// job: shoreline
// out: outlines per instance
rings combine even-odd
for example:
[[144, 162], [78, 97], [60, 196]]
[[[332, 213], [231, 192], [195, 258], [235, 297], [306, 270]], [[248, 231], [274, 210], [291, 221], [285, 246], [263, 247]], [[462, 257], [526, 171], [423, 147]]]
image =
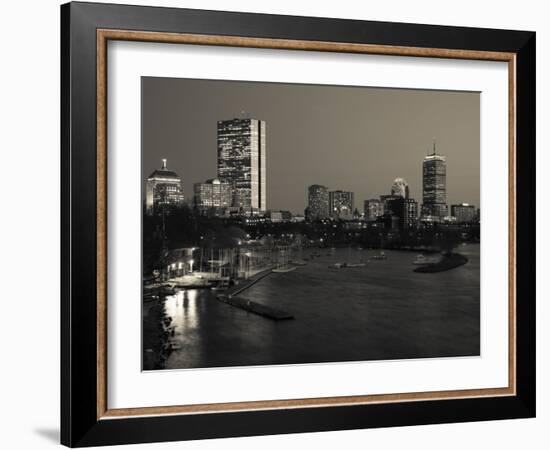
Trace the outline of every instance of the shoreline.
[[440, 261], [436, 263], [432, 263], [421, 266], [414, 269], [414, 273], [437, 273], [447, 271], [464, 265], [468, 263], [469, 259], [465, 256], [461, 254], [457, 253], [453, 253], [446, 255], [444, 255]]

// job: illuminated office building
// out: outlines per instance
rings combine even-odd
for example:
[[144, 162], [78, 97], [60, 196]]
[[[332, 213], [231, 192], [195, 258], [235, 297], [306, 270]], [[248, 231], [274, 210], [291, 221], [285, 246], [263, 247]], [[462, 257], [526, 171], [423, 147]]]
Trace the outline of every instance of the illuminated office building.
[[181, 179], [176, 173], [167, 169], [167, 160], [162, 158], [162, 167], [156, 170], [147, 178], [146, 185], [146, 212], [148, 215], [159, 214], [169, 214], [173, 208], [182, 206], [184, 201], [184, 197]]
[[435, 218], [442, 218], [448, 215], [448, 208], [446, 202], [446, 160], [445, 156], [437, 154], [434, 140], [433, 153], [425, 157], [423, 163], [423, 195], [422, 216], [431, 216]]
[[451, 205], [451, 216], [455, 217], [458, 223], [471, 223], [476, 220], [477, 212], [475, 206], [467, 203], [457, 204]]
[[320, 185], [311, 185], [308, 189], [308, 207], [307, 212], [308, 220], [317, 220], [324, 219], [329, 217], [329, 195], [327, 187]]
[[218, 177], [221, 182], [231, 184], [233, 192], [232, 206], [240, 208], [255, 208], [261, 210], [266, 210], [266, 122], [261, 120], [246, 118], [237, 118], [217, 122], [218, 172]]
[[364, 201], [364, 214], [365, 220], [370, 221], [375, 221], [378, 217], [383, 215], [384, 211], [382, 202], [378, 199], [369, 199]]
[[350, 220], [352, 217], [354, 209], [354, 193], [347, 191], [335, 190], [337, 191], [329, 191], [329, 204], [330, 216], [334, 218], [345, 219]]
[[232, 188], [230, 183], [224, 183], [217, 179], [213, 179], [200, 183], [194, 183], [194, 197], [195, 207], [202, 213], [211, 212], [215, 214], [221, 212], [232, 205]]

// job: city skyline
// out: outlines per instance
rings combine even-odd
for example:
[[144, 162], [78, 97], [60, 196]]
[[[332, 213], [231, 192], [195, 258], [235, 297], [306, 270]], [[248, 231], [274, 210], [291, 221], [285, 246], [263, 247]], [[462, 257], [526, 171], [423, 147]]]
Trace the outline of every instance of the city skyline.
[[[266, 189], [265, 158], [266, 122], [250, 118], [218, 120], [218, 177], [193, 184], [193, 206], [203, 214], [228, 217], [239, 210], [248, 215], [255, 210], [259, 213], [268, 212], [283, 212], [295, 217], [300, 216], [287, 210], [269, 210], [265, 207]], [[434, 139], [432, 153], [425, 156], [422, 165], [422, 202], [419, 209], [419, 203], [409, 196], [409, 186], [406, 180], [399, 177], [394, 180], [390, 194], [380, 195], [379, 199], [364, 199], [362, 213], [355, 205], [355, 193], [350, 191], [330, 190], [325, 186], [316, 184], [308, 186], [307, 203], [304, 213], [305, 219], [311, 221], [327, 218], [350, 220], [362, 216], [367, 220], [377, 219], [388, 212], [399, 219], [399, 229], [415, 227], [418, 220], [439, 221], [453, 215], [461, 223], [466, 216], [471, 220], [475, 218], [475, 206], [465, 203], [448, 205], [446, 201], [446, 157], [436, 152], [436, 144]], [[162, 167], [154, 171], [146, 180], [146, 211], [150, 216], [158, 205], [164, 207], [181, 206], [184, 201], [181, 178], [167, 167], [167, 159], [162, 158]], [[378, 203], [378, 207], [373, 209], [373, 202]]]
[[[419, 220], [442, 220], [451, 216], [459, 223], [468, 223], [475, 219], [479, 211], [472, 203], [450, 204], [433, 202], [434, 177], [437, 181], [439, 175], [443, 175], [443, 180], [435, 190], [442, 192], [442, 198], [446, 196], [445, 165], [442, 173], [426, 173], [426, 162], [431, 163], [434, 156], [445, 163], [445, 157], [435, 153], [435, 144], [431, 155], [425, 157], [423, 163], [423, 199], [427, 203], [420, 203], [409, 195], [409, 184], [402, 178], [395, 178], [390, 194], [383, 194], [377, 198], [363, 199], [363, 210], [359, 211], [360, 205], [356, 205], [353, 192], [338, 190], [330, 190], [325, 186], [316, 184], [308, 186], [308, 202], [303, 214], [293, 214], [287, 210], [269, 210], [241, 204], [242, 199], [230, 178], [225, 181], [215, 178], [195, 183], [193, 189], [192, 205], [202, 214], [228, 218], [237, 210], [242, 208], [246, 211], [271, 212], [271, 218], [278, 213], [283, 221], [282, 214], [289, 213], [289, 218], [301, 216], [310, 221], [320, 220], [328, 218], [349, 220], [361, 217], [367, 221], [380, 220], [385, 213], [389, 213], [399, 219], [399, 229], [415, 227]], [[146, 180], [146, 214], [151, 215], [158, 204], [170, 207], [183, 205], [183, 196], [180, 177], [174, 172], [167, 169], [167, 160], [163, 158], [161, 168], [155, 170]], [[434, 205], [439, 210], [433, 211]], [[251, 169], [249, 163], [247, 169]], [[252, 190], [250, 185], [247, 189]], [[250, 198], [250, 191], [247, 195]]]
[[[437, 154], [434, 141], [433, 153], [423, 159], [423, 198], [421, 203], [409, 196], [409, 186], [406, 180], [399, 177], [394, 180], [390, 194], [381, 194], [377, 199], [373, 197], [362, 200], [364, 206], [362, 210], [355, 203], [355, 192], [333, 189], [317, 184], [307, 186], [307, 204], [303, 214], [313, 220], [327, 218], [351, 218], [357, 211], [364, 214], [368, 221], [372, 211], [368, 204], [374, 201], [382, 204], [380, 215], [386, 209], [395, 213], [394, 206], [382, 206], [387, 202], [401, 199], [405, 200], [405, 205], [396, 206], [399, 210], [407, 205], [406, 216], [419, 219], [423, 216], [445, 217], [455, 215], [453, 211], [456, 207], [466, 207], [475, 209], [475, 205], [464, 202], [457, 204], [446, 204], [446, 172], [445, 155]], [[223, 175], [226, 163], [222, 154], [218, 148], [218, 175], [223, 179], [215, 178], [193, 183], [193, 194], [188, 203], [202, 210], [215, 209], [220, 213], [223, 208], [250, 208], [262, 211], [270, 211], [265, 208], [258, 208], [250, 198], [255, 195], [257, 204], [265, 203], [265, 165], [263, 169], [263, 188], [256, 187], [256, 193], [251, 195], [254, 191], [250, 183], [243, 183], [249, 185], [244, 190], [250, 190], [246, 195], [249, 204], [242, 205], [243, 197], [230, 181], [232, 177], [226, 175], [225, 180]], [[148, 214], [152, 214], [155, 185], [160, 182], [181, 187], [181, 178], [174, 172], [167, 169], [167, 159], [162, 158], [162, 167], [156, 170], [148, 177], [146, 185], [146, 209]], [[171, 189], [175, 192], [167, 192], [167, 204], [184, 202], [182, 190], [163, 185], [163, 189]], [[265, 159], [265, 122], [252, 119], [242, 119], [246, 121], [254, 121], [258, 122], [258, 129], [263, 128], [264, 149], [262, 159]], [[426, 172], [426, 165], [435, 163], [444, 163], [440, 169]], [[335, 196], [349, 196], [335, 208]], [[326, 211], [322, 212], [323, 208], [320, 204], [319, 194], [325, 195]], [[248, 178], [253, 170], [249, 160], [247, 168]], [[219, 123], [242, 121], [241, 119], [230, 119]], [[288, 211], [283, 208], [271, 211]], [[340, 211], [343, 204], [345, 212]], [[238, 170], [239, 179], [242, 174]], [[247, 158], [250, 160], [250, 150]], [[257, 179], [256, 184], [260, 184]]]
[[[262, 88], [270, 88], [288, 101], [291, 95], [304, 90], [324, 93], [325, 101], [333, 97], [335, 92], [347, 94], [351, 91], [369, 97], [372, 102], [371, 108], [384, 106], [381, 116], [395, 114], [398, 103], [415, 101], [420, 111], [406, 121], [396, 121], [397, 134], [403, 134], [401, 128], [414, 122], [421, 128], [426, 127], [427, 117], [418, 120], [418, 116], [432, 116], [439, 110], [450, 109], [456, 112], [446, 115], [455, 116], [459, 105], [479, 119], [479, 96], [475, 93], [465, 93], [323, 86], [283, 85], [268, 83], [226, 82], [203, 80], [182, 80], [146, 78], [144, 82], [144, 112], [150, 112], [144, 119], [143, 142], [143, 172], [146, 176], [157, 168], [160, 156], [167, 158], [171, 169], [180, 175], [186, 200], [191, 202], [194, 184], [218, 177], [218, 149], [216, 124], [243, 114], [221, 116], [210, 100], [220, 94], [244, 96], [242, 103], [251, 103], [250, 94], [262, 92]], [[244, 120], [259, 119], [268, 125], [267, 148], [267, 210], [289, 210], [295, 214], [303, 214], [308, 202], [308, 186], [322, 184], [332, 191], [340, 190], [354, 192], [356, 206], [360, 211], [364, 200], [389, 194], [396, 178], [407, 179], [411, 197], [422, 203], [422, 160], [431, 152], [432, 135], [419, 136], [421, 129], [411, 135], [411, 140], [427, 141], [423, 149], [410, 150], [399, 160], [385, 160], [380, 157], [395, 151], [395, 133], [388, 134], [384, 152], [370, 143], [381, 138], [374, 132], [365, 137], [365, 144], [357, 145], [357, 138], [367, 133], [356, 127], [348, 127], [344, 130], [327, 130], [322, 126], [315, 128], [315, 136], [308, 140], [306, 131], [311, 130], [313, 119], [319, 119], [319, 111], [312, 107], [308, 111], [316, 117], [296, 117], [292, 128], [284, 128], [285, 118], [275, 116], [266, 121], [269, 109], [266, 105], [263, 118], [254, 108]], [[462, 141], [476, 141], [478, 145], [461, 145], [462, 151], [457, 151], [457, 143], [447, 145], [451, 156], [445, 151], [446, 143], [453, 134], [451, 122], [438, 133], [431, 129], [432, 133], [437, 135], [438, 153], [444, 154], [451, 168], [447, 176], [447, 205], [463, 203], [479, 204], [479, 121], [471, 120], [467, 128], [460, 122], [454, 122], [462, 127]], [[177, 125], [176, 100], [163, 106], [166, 91], [184, 93], [191, 94], [198, 83], [203, 91], [205, 86], [214, 87], [214, 92], [204, 98], [207, 105], [189, 127], [175, 127], [195, 136], [184, 138], [181, 133], [171, 133], [167, 131]], [[355, 159], [345, 158], [351, 154], [344, 145], [337, 151], [312, 151], [309, 140], [318, 144], [321, 136], [334, 142], [334, 133], [342, 138], [345, 131], [349, 135], [338, 142], [352, 141]], [[301, 153], [294, 151], [292, 160], [288, 158], [289, 148], [281, 148], [280, 135], [292, 135], [296, 141], [291, 150], [303, 150], [310, 158], [299, 157]], [[157, 141], [159, 131], [171, 145], [155, 145], [156, 152], [150, 152], [150, 139]], [[166, 118], [166, 110], [171, 110], [171, 120], [159, 129], [152, 116]], [[213, 142], [211, 147], [197, 150], [197, 145], [185, 145], [199, 137], [204, 143]], [[181, 119], [185, 123], [186, 108], [180, 105]], [[212, 123], [207, 123], [206, 116], [217, 119]], [[341, 105], [335, 109], [341, 112], [347, 108]], [[280, 103], [277, 108], [271, 103], [272, 110], [280, 111]], [[465, 160], [472, 162], [471, 166], [464, 167]], [[443, 109], [445, 101], [454, 100]], [[361, 177], [352, 176], [359, 169]], [[303, 134], [297, 135], [296, 130], [304, 130]], [[320, 165], [318, 173], [312, 169]], [[227, 85], [233, 87], [228, 94]]]
[[[265, 205], [265, 131], [266, 125], [265, 121], [247, 118], [218, 121], [218, 175], [221, 179], [215, 178], [193, 184], [192, 204], [202, 212], [222, 216], [232, 209], [256, 210], [260, 212], [271, 211], [259, 205]], [[409, 186], [406, 180], [399, 177], [394, 180], [390, 194], [381, 194], [378, 199], [363, 199], [363, 211], [356, 206], [354, 192], [331, 189], [319, 184], [309, 185], [307, 191], [307, 205], [303, 214], [306, 220], [317, 220], [327, 218], [350, 220], [364, 214], [366, 220], [372, 220], [387, 212], [400, 218], [400, 228], [409, 228], [422, 218], [443, 218], [454, 215], [461, 223], [466, 215], [472, 220], [475, 215], [475, 205], [464, 203], [450, 205], [446, 203], [446, 156], [436, 153], [435, 139], [432, 152], [423, 159], [423, 198], [419, 209], [419, 202], [409, 196]], [[156, 202], [170, 206], [184, 203], [181, 178], [174, 172], [167, 169], [167, 159], [162, 158], [162, 167], [156, 170], [146, 179], [146, 214], [152, 214]], [[374, 212], [372, 206], [373, 201], [379, 205]], [[292, 212], [282, 209], [272, 211], [276, 211]], [[456, 209], [461, 214], [454, 214]]]

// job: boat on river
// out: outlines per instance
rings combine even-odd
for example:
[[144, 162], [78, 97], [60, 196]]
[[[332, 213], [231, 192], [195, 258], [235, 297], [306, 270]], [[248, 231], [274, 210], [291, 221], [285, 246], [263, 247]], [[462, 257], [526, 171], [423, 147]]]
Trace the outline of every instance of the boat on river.
[[345, 262], [341, 263], [337, 262], [337, 263], [327, 266], [330, 268], [340, 269], [351, 268], [357, 268], [366, 267], [366, 263], [361, 262], [357, 263], [349, 263]]
[[300, 260], [296, 260], [292, 261], [292, 264], [296, 266], [303, 266], [307, 265], [307, 261], [306, 261], [303, 259], [298, 259]]
[[374, 255], [368, 258], [370, 260], [386, 260], [387, 258], [385, 252], [381, 251], [376, 255]]

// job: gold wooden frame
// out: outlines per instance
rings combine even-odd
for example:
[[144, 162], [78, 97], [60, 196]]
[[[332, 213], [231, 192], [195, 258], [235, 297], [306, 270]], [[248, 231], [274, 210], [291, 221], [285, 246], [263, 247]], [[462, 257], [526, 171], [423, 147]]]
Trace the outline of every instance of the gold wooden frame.
[[[212, 35], [187, 34], [105, 29], [97, 29], [97, 36], [97, 339], [97, 420], [134, 416], [231, 412], [237, 411], [335, 406], [413, 401], [508, 396], [516, 395], [516, 237], [515, 233], [516, 211], [515, 165], [516, 91], [516, 57], [515, 53], [413, 47], [258, 38]], [[107, 46], [108, 40], [114, 40], [260, 48], [406, 56], [499, 61], [508, 63], [509, 85], [509, 228], [508, 236], [509, 254], [509, 299], [508, 386], [501, 388], [458, 390], [388, 394], [256, 401], [191, 405], [157, 406], [135, 408], [109, 409], [107, 403], [107, 365], [106, 361], [107, 343], [107, 180]]]

